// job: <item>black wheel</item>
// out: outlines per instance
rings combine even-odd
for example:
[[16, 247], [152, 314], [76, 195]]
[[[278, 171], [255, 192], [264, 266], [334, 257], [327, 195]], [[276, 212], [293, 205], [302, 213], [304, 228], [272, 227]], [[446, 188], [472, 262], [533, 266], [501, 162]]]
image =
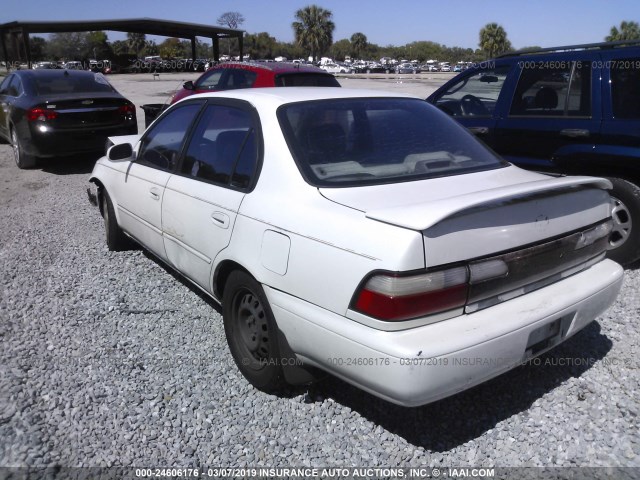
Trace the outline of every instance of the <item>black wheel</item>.
[[115, 214], [113, 205], [107, 192], [104, 189], [101, 194], [102, 212], [105, 228], [107, 246], [110, 251], [122, 251], [130, 249], [132, 245], [131, 240], [127, 237], [119, 226]]
[[18, 136], [15, 128], [11, 128], [11, 141], [13, 149], [14, 155], [14, 160], [19, 169], [24, 169], [35, 168], [37, 161], [36, 157], [31, 155], [27, 155], [24, 151], [22, 147]]
[[613, 188], [610, 192], [612, 203], [613, 230], [610, 236], [608, 257], [622, 265], [628, 265], [640, 258], [640, 188], [635, 184], [624, 179], [615, 177], [607, 177], [613, 183]]
[[233, 358], [240, 371], [253, 386], [265, 392], [273, 392], [281, 388], [285, 383], [280, 358], [280, 352], [277, 339], [278, 335], [277, 326], [262, 287], [249, 275], [242, 271], [235, 271], [230, 274], [225, 287], [223, 297], [223, 317], [226, 337]]

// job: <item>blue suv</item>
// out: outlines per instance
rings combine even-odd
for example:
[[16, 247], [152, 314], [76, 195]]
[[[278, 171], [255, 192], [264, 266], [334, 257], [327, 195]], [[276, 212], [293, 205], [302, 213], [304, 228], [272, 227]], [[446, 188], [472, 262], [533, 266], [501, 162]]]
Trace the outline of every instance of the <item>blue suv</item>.
[[509, 161], [524, 168], [563, 174], [604, 176], [612, 182], [612, 215], [615, 226], [610, 238], [609, 257], [626, 266], [640, 258], [640, 41], [626, 41], [541, 49], [534, 52], [508, 54], [472, 67], [452, 79], [426, 99], [460, 122], [495, 151]]

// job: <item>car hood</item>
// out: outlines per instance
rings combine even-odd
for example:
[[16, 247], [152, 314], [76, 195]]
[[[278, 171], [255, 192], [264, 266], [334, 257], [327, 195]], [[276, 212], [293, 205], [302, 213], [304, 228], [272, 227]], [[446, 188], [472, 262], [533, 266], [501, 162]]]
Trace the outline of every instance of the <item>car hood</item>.
[[320, 193], [329, 200], [363, 212], [366, 218], [421, 232], [424, 238], [426, 263], [431, 266], [469, 259], [517, 248], [586, 228], [605, 219], [610, 215], [609, 196], [604, 190], [612, 187], [608, 180], [591, 177], [553, 177], [525, 171], [514, 166], [491, 171], [412, 182], [354, 188], [321, 188]]

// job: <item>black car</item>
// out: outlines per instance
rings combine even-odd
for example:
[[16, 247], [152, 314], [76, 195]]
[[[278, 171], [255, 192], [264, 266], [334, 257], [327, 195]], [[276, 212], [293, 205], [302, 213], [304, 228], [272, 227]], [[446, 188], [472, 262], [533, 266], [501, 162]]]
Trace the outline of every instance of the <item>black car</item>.
[[625, 41], [542, 49], [535, 52], [513, 53], [477, 65], [461, 73], [426, 99], [457, 120], [510, 162], [525, 168], [562, 174], [603, 176], [611, 180], [612, 214], [614, 229], [610, 238], [609, 257], [625, 265], [640, 259], [640, 41]]
[[13, 145], [15, 160], [19, 168], [31, 168], [35, 166], [38, 157], [50, 157], [89, 152], [104, 152], [107, 136], [138, 134], [135, 106], [112, 87], [102, 74], [75, 70], [19, 70], [8, 75], [0, 85], [0, 135]]

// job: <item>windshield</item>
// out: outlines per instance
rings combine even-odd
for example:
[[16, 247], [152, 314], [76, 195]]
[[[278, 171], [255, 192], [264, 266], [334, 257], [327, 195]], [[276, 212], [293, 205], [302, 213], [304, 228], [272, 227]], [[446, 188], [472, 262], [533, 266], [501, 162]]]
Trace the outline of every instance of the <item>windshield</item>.
[[289, 146], [301, 172], [308, 182], [316, 186], [348, 186], [390, 183], [453, 175], [498, 168], [506, 165], [463, 128], [423, 100], [390, 98], [350, 98], [296, 103], [279, 107], [278, 116]]

